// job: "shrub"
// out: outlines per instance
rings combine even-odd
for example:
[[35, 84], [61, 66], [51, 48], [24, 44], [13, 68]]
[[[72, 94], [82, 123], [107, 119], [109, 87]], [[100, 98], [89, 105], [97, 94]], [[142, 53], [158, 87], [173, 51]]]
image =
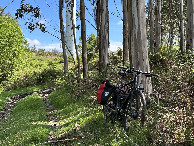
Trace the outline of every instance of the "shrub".
[[9, 16], [2, 16], [4, 15], [0, 16], [0, 65], [1, 63], [0, 70], [0, 84], [4, 79], [5, 81], [7, 77], [12, 75], [14, 69], [21, 68], [25, 63], [25, 59], [26, 59], [29, 52], [27, 48], [27, 42], [24, 38], [22, 32], [22, 31], [16, 20]]

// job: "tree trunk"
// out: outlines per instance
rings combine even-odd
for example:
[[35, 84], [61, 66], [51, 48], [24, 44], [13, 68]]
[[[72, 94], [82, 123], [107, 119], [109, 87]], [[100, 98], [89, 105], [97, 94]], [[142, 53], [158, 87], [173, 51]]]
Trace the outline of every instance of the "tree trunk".
[[192, 49], [194, 48], [194, 0], [187, 0], [187, 44], [186, 48], [193, 51]]
[[60, 26], [61, 39], [63, 52], [64, 64], [64, 73], [67, 73], [68, 71], [68, 64], [66, 51], [65, 46], [66, 46], [65, 41], [64, 27], [63, 22], [63, 5], [64, 1], [63, 0], [59, 0], [59, 12]]
[[[145, 1], [139, 0], [132, 0], [132, 25], [133, 23], [131, 30], [132, 28], [131, 41], [131, 46], [132, 44], [131, 50], [131, 54], [132, 66], [134, 66], [136, 70], [139, 69], [143, 71], [144, 72], [150, 72], [148, 57], [147, 40], [146, 31], [146, 27], [145, 8]], [[149, 95], [152, 91], [152, 89], [151, 80], [143, 76], [139, 78], [139, 80], [144, 89], [146, 94]], [[146, 100], [148, 101], [149, 100], [149, 96], [146, 96]], [[130, 24], [130, 19], [129, 22]]]
[[130, 67], [133, 67], [132, 62], [132, 50], [135, 50], [131, 48], [133, 47], [132, 44], [132, 36], [131, 38], [132, 34], [132, 27], [133, 23], [132, 16], [132, 1], [130, 1], [132, 0], [128, 1], [127, 5], [128, 11], [128, 16], [127, 14], [128, 18], [128, 43], [129, 57]]
[[155, 48], [154, 46], [155, 42], [155, 33], [154, 28], [155, 30], [154, 21], [154, 5], [153, 0], [149, 0], [149, 11], [150, 15], [149, 13], [150, 18], [149, 16], [150, 21], [149, 19], [150, 31], [150, 48], [151, 52], [154, 52]]
[[76, 30], [75, 26], [75, 22], [73, 21], [76, 21], [72, 19], [74, 19], [73, 15], [74, 17], [74, 9], [73, 11], [74, 7], [76, 7], [75, 3], [74, 2], [76, 1], [72, 0], [71, 7], [71, 18], [73, 29], [73, 35], [75, 48], [78, 64], [78, 71], [77, 82], [80, 83], [81, 76], [80, 65], [80, 61], [77, 47], [76, 42], [76, 37], [75, 28]]
[[128, 13], [127, 4], [127, 0], [123, 0], [123, 65], [124, 65], [129, 62], [129, 56], [128, 41], [128, 19], [127, 15]]
[[156, 40], [156, 50], [158, 51], [160, 49], [161, 45], [161, 0], [156, 0], [157, 4], [156, 2], [156, 36], [155, 34]]
[[180, 49], [183, 54], [184, 51], [184, 19], [183, 6], [183, 0], [180, 0]]
[[82, 54], [83, 70], [83, 78], [86, 80], [88, 77], [88, 72], [87, 57], [87, 53], [86, 38], [86, 31], [85, 16], [85, 4], [84, 0], [80, 0], [80, 11], [81, 27], [81, 31], [82, 47]]
[[169, 48], [172, 49], [173, 45], [174, 37], [174, 32], [173, 34], [174, 30], [173, 25], [171, 21], [170, 30], [169, 35], [170, 33], [169, 37], [170, 36], [169, 38], [170, 42]]
[[172, 15], [171, 12], [172, 14], [173, 1], [171, 0], [169, 0], [169, 21], [170, 19], [169, 24], [170, 22], [169, 26], [170, 24], [169, 35], [169, 49], [172, 49], [173, 45], [174, 37], [174, 27]]
[[[65, 0], [66, 2], [66, 41], [65, 39], [66, 43], [66, 45], [67, 49], [71, 52], [69, 52], [74, 59], [76, 58], [75, 44], [74, 40], [73, 29], [72, 30], [73, 26], [72, 24], [74, 23], [76, 26], [76, 7], [73, 7], [73, 11], [72, 8], [72, 3], [76, 3], [76, 0]], [[71, 18], [72, 16], [72, 10], [73, 12], [73, 19]], [[75, 22], [72, 22], [73, 21]]]
[[108, 4], [108, 0], [98, 0], [97, 3], [97, 21], [98, 40], [99, 54], [99, 70], [100, 72], [104, 72], [106, 69], [108, 62], [108, 57], [109, 39], [109, 19]]

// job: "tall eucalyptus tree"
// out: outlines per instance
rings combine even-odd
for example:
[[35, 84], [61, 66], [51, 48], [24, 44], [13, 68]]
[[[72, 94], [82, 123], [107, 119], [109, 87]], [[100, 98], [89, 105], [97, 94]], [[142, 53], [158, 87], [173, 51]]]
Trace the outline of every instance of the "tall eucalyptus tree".
[[184, 51], [184, 20], [183, 7], [183, 0], [180, 0], [180, 49], [183, 53]]
[[68, 71], [68, 64], [66, 51], [65, 46], [66, 48], [65, 39], [64, 27], [63, 14], [63, 8], [64, 0], [59, 0], [59, 13], [60, 25], [60, 29], [61, 39], [63, 52], [64, 64], [64, 72], [67, 73]]
[[155, 32], [156, 44], [156, 50], [157, 52], [160, 48], [161, 44], [161, 0], [156, 0], [156, 20], [155, 18], [156, 22], [156, 32], [155, 30], [156, 34]]
[[[149, 62], [148, 57], [147, 38], [146, 30], [146, 26], [145, 7], [145, 0], [132, 0], [129, 5], [131, 14], [128, 14], [132, 17], [131, 18], [130, 20], [129, 18], [130, 28], [131, 29], [129, 35], [131, 35], [130, 43], [131, 45], [130, 58], [131, 56], [131, 67], [132, 65], [135, 69], [139, 69], [143, 71], [144, 72], [150, 72]], [[145, 90], [146, 95], [147, 94], [149, 94], [153, 91], [152, 90], [151, 80], [146, 78], [143, 75], [140, 79]], [[148, 101], [149, 97], [147, 96], [146, 96]]]
[[[70, 10], [71, 17], [71, 21], [72, 25], [71, 23], [72, 28], [71, 28], [73, 32], [73, 37], [74, 47], [76, 48], [74, 48], [76, 52], [76, 55], [78, 63], [77, 69], [78, 67], [77, 78], [77, 82], [80, 83], [81, 75], [80, 65], [80, 61], [79, 57], [78, 50], [76, 43], [76, 30], [75, 21], [76, 23], [75, 16], [75, 11], [76, 13], [75, 9], [76, 5], [75, 0], [71, 0], [71, 12]], [[73, 49], [72, 50], [73, 52]]]
[[82, 47], [82, 55], [83, 71], [83, 78], [86, 79], [88, 78], [88, 72], [87, 57], [87, 53], [86, 38], [86, 31], [85, 16], [85, 2], [84, 0], [80, 0], [80, 11], [81, 27], [81, 31]]
[[149, 19], [148, 17], [149, 21], [149, 26], [150, 30], [149, 28], [150, 42], [150, 50], [153, 52], [155, 48], [154, 46], [155, 42], [155, 22], [154, 24], [155, 16], [154, 18], [155, 15], [154, 14], [155, 10], [154, 12], [155, 9], [154, 0], [149, 0]]
[[194, 47], [194, 0], [187, 0], [187, 46], [186, 44], [187, 49], [192, 50]]
[[[73, 25], [71, 24], [75, 24], [76, 26], [76, 0], [65, 0], [66, 4], [66, 48], [69, 49], [71, 54], [72, 54], [73, 58], [76, 58], [75, 45], [73, 31]], [[74, 4], [73, 9], [72, 8], [72, 4]], [[72, 12], [73, 14], [73, 19], [71, 18], [72, 16]]]
[[127, 18], [128, 13], [127, 0], [122, 0], [123, 10], [123, 66], [124, 64], [129, 62], [129, 55], [128, 40], [128, 16]]
[[108, 0], [97, 0], [96, 6], [97, 5], [96, 15], [97, 33], [98, 37], [97, 42], [98, 40], [99, 56], [99, 71], [101, 72], [105, 71], [107, 65], [109, 60], [108, 59], [109, 38], [109, 17], [108, 4]]

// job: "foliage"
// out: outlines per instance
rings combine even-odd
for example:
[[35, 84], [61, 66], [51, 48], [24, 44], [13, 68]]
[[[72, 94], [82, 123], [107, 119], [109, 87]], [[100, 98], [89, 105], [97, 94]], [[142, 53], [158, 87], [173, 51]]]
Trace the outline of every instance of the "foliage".
[[15, 108], [11, 110], [11, 116], [3, 123], [1, 123], [0, 132], [0, 145], [24, 145], [28, 144], [34, 145], [47, 140], [48, 139], [49, 129], [47, 121], [46, 110], [44, 103], [40, 97], [36, 95], [31, 95], [26, 98], [21, 100], [16, 104]]
[[36, 50], [36, 46], [34, 46], [30, 48], [30, 51], [34, 53], [38, 56], [44, 56], [57, 57], [55, 56], [61, 57], [62, 56], [62, 52], [58, 52], [57, 49], [53, 49], [49, 51], [47, 51], [44, 49], [39, 49], [41, 48], [37, 49]]
[[[98, 60], [98, 55], [97, 40], [97, 36], [96, 38], [95, 34], [91, 33], [86, 40], [87, 50], [87, 60], [89, 68], [89, 70], [90, 70], [94, 69], [89, 67], [92, 67], [97, 66]], [[80, 44], [78, 46], [81, 54], [81, 51], [82, 53], [81, 48], [82, 47], [81, 44], [82, 44], [81, 41], [81, 36], [80, 38]]]
[[[181, 35], [179, 33], [180, 29], [180, 0], [168, 1], [170, 0], [164, 0], [162, 1], [161, 18], [161, 23], [162, 41], [162, 45], [168, 45], [168, 47], [173, 47], [169, 45], [174, 45], [178, 43], [179, 39], [176, 37]], [[183, 9], [184, 15], [184, 19], [185, 25], [186, 27], [187, 8], [186, 1], [182, 1], [184, 2], [183, 6], [184, 10]], [[156, 16], [156, 7], [157, 1], [155, 0], [153, 0], [154, 6], [154, 13]], [[149, 15], [149, 5], [147, 2], [146, 11], [148, 17]], [[148, 36], [148, 41], [150, 41], [149, 35], [149, 31], [147, 34]], [[147, 28], [148, 32], [150, 28], [150, 25], [148, 25], [148, 30]], [[149, 24], [149, 19], [147, 16], [147, 21]], [[170, 43], [174, 43], [175, 44], [170, 44]]]
[[[35, 21], [42, 16], [40, 14], [40, 9], [37, 5], [37, 7], [33, 7], [33, 6], [28, 4], [24, 4], [24, 1], [26, 0], [22, 0], [20, 6], [20, 8], [16, 10], [15, 17], [16, 15], [16, 19], [21, 18], [23, 18], [25, 14], [29, 14], [27, 15], [31, 14], [31, 18], [32, 20], [25, 23], [27, 26], [28, 24], [28, 30], [29, 28], [32, 32], [35, 28], [39, 28], [42, 32], [46, 32], [46, 29], [45, 24]], [[35, 22], [37, 23], [34, 23]]]
[[[160, 95], [161, 97], [159, 98], [160, 102], [159, 112], [159, 116], [157, 120], [158, 123], [154, 125], [155, 127], [152, 132], [155, 136], [156, 140], [161, 142], [156, 144], [174, 143], [182, 143], [191, 144], [191, 141], [194, 137], [193, 133], [194, 129], [192, 125], [194, 124], [193, 113], [192, 109], [194, 101], [193, 98], [194, 83], [193, 68], [194, 60], [192, 52], [185, 52], [183, 55], [179, 50], [179, 48], [175, 47], [171, 50], [168, 50], [164, 45], [160, 52], [156, 54], [150, 56], [151, 70], [159, 74], [158, 82], [154, 85], [156, 90]], [[155, 117], [157, 116], [152, 116]]]
[[18, 25], [17, 21], [10, 17], [11, 16], [6, 16], [2, 15], [1, 17], [0, 15], [0, 41], [1, 39], [0, 46], [0, 65], [1, 63], [0, 70], [0, 83], [7, 78], [7, 77], [12, 75], [13, 74], [13, 70], [17, 70], [22, 68], [26, 63], [26, 59], [28, 56], [29, 52], [26, 46], [27, 46], [27, 43], [23, 36], [22, 32], [19, 25]]
[[19, 88], [31, 86], [55, 81], [57, 77], [62, 75], [63, 74], [61, 60], [58, 58], [53, 58], [37, 56], [32, 55], [31, 58], [28, 59], [28, 64], [21, 70], [14, 70], [13, 75], [7, 80], [2, 82], [1, 86], [6, 90], [11, 90]]
[[3, 8], [0, 6], [0, 16], [5, 15], [4, 12]]

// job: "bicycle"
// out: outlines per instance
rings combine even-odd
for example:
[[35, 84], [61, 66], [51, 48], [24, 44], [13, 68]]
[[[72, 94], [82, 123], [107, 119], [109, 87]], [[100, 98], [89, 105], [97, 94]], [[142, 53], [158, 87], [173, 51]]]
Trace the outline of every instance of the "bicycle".
[[123, 72], [118, 72], [118, 76], [119, 74], [122, 78], [121, 80], [121, 84], [116, 86], [112, 86], [113, 88], [113, 92], [111, 97], [110, 95], [110, 97], [105, 105], [103, 105], [103, 117], [107, 122], [108, 118], [113, 122], [118, 118], [123, 119], [124, 115], [124, 113], [128, 100], [129, 93], [128, 95], [129, 89], [129, 85], [132, 83], [125, 83], [124, 85], [124, 78], [127, 74], [127, 72], [132, 72], [133, 68], [127, 68], [120, 66], [117, 67], [123, 70]]
[[[137, 119], [139, 116], [140, 110], [141, 108], [141, 122], [143, 126], [145, 118], [146, 105], [145, 98], [143, 92], [144, 89], [138, 87], [138, 78], [141, 73], [147, 77], [159, 76], [157, 75], [143, 72], [139, 70], [135, 70], [134, 68], [131, 68], [119, 66], [119, 68], [123, 70], [125, 72], [119, 72], [118, 74], [122, 76], [121, 84], [117, 86], [114, 86], [113, 92], [111, 97], [109, 99], [105, 105], [103, 105], [103, 117], [107, 122], [107, 120], [109, 117], [113, 123], [119, 116], [123, 121], [123, 126], [125, 131], [128, 131], [129, 129], [130, 122], [130, 118]], [[133, 80], [128, 83], [124, 84], [123, 83], [124, 76], [126, 76], [126, 73], [135, 73]], [[132, 87], [130, 89], [129, 86], [131, 83]]]
[[[133, 71], [135, 74], [133, 80], [129, 83], [132, 83], [132, 87], [131, 87], [129, 95], [129, 99], [128, 103], [126, 107], [125, 113], [123, 127], [124, 125], [124, 130], [127, 131], [129, 130], [130, 122], [130, 120], [131, 118], [136, 119], [139, 117], [139, 112], [141, 112], [141, 124], [144, 125], [145, 117], [146, 107], [146, 103], [145, 98], [143, 92], [144, 92], [144, 88], [142, 88], [138, 87], [138, 78], [140, 74], [146, 75], [144, 76], [147, 77], [158, 77], [158, 75], [150, 73], [143, 72], [139, 70], [133, 70]], [[139, 109], [142, 108], [141, 110]]]

